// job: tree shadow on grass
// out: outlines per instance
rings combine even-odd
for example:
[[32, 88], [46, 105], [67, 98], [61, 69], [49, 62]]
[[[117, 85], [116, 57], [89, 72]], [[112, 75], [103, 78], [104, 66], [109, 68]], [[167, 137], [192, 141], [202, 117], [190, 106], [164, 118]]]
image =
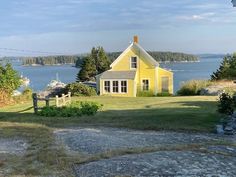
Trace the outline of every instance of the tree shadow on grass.
[[[177, 130], [200, 131], [212, 131], [219, 120], [219, 116], [216, 111], [216, 106], [215, 102], [209, 101], [188, 101], [184, 102], [172, 102], [172, 107], [164, 107], [157, 103], [157, 104], [148, 105], [144, 108], [140, 109], [132, 109], [132, 107], [127, 107], [126, 109], [116, 110], [104, 110], [100, 112], [93, 116], [71, 117], [45, 117], [37, 115], [33, 113], [29, 113], [25, 111], [30, 111], [33, 107], [26, 108], [26, 109], [14, 112], [0, 112], [0, 121], [11, 122], [30, 123], [34, 123], [43, 124], [52, 127], [73, 127], [85, 125], [89, 126], [92, 125], [99, 125], [131, 128], [138, 129], [161, 130], [172, 130], [179, 131]], [[179, 106], [173, 107], [174, 103]], [[168, 106], [168, 102], [166, 105]]]
[[32, 110], [33, 108], [33, 106], [19, 111], [17, 111], [17, 113], [21, 113]]

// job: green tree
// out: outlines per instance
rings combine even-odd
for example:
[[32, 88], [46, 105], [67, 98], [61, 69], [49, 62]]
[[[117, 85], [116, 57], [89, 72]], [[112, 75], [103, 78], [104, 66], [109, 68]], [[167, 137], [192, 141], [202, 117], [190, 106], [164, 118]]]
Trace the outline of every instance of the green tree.
[[0, 100], [4, 100], [3, 101], [10, 96], [13, 92], [15, 90], [21, 85], [21, 81], [18, 72], [13, 69], [11, 63], [10, 65], [9, 63], [4, 66], [1, 63], [0, 66]]
[[78, 82], [82, 82], [87, 81], [94, 80], [94, 76], [96, 75], [96, 68], [95, 61], [90, 57], [92, 56], [87, 56], [86, 58], [85, 56], [81, 65], [81, 69], [77, 75], [77, 80]]
[[218, 80], [227, 79], [229, 80], [236, 79], [236, 56], [235, 54], [231, 56], [229, 55], [225, 56], [221, 64], [220, 65], [219, 69], [211, 75], [211, 79], [214, 80]]
[[98, 48], [93, 47], [89, 56], [85, 57], [84, 58], [82, 64], [80, 64], [81, 69], [77, 75], [77, 81], [85, 81], [94, 80], [96, 75], [101, 73], [109, 69], [110, 67], [110, 61], [106, 54], [105, 49], [104, 51], [103, 47], [96, 47]]
[[97, 50], [97, 57], [95, 61], [96, 61], [96, 69], [98, 74], [99, 74], [105, 71], [110, 69], [110, 64], [111, 64], [110, 60], [107, 56], [105, 51], [104, 51], [103, 47], [98, 47]]

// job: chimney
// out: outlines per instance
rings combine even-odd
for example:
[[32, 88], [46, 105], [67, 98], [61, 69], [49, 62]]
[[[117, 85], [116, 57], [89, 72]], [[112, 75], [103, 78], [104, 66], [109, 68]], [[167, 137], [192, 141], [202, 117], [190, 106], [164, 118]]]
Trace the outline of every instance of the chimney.
[[134, 38], [133, 42], [136, 43], [140, 42], [137, 40], [139, 40], [137, 35], [135, 35]]

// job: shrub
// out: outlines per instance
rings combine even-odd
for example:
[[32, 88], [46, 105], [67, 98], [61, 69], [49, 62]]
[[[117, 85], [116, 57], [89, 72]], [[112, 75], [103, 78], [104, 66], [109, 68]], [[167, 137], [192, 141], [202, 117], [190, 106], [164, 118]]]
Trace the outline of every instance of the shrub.
[[93, 88], [88, 86], [81, 83], [70, 83], [72, 84], [68, 84], [65, 89], [67, 93], [68, 92], [71, 92], [72, 96], [92, 96], [97, 95], [96, 90]]
[[234, 102], [232, 97], [227, 93], [222, 93], [219, 98], [219, 100], [218, 109], [219, 113], [230, 115], [232, 115], [234, 111]]
[[138, 90], [137, 95], [137, 97], [151, 97], [155, 96], [153, 92], [154, 91], [148, 90], [150, 91], [143, 91], [139, 90], [141, 91]]
[[88, 116], [94, 115], [96, 114], [98, 110], [103, 106], [99, 104], [94, 102], [82, 102], [76, 101], [78, 102], [73, 102], [71, 105], [62, 107], [57, 107], [53, 106], [47, 107], [43, 107], [43, 108], [38, 114], [42, 116], [51, 117], [78, 117], [84, 115], [90, 115]]
[[95, 115], [99, 109], [100, 109], [102, 105], [100, 105], [94, 102], [82, 102], [80, 103], [81, 109], [80, 107], [82, 114], [87, 115]]
[[229, 94], [231, 97], [235, 95], [236, 93], [236, 92], [235, 88], [229, 87], [225, 87], [224, 90], [224, 92]]
[[8, 63], [9, 64], [3, 65], [0, 62], [0, 102], [3, 102], [8, 101], [10, 96], [13, 92], [15, 90], [20, 87], [21, 83], [21, 80], [17, 71], [13, 69], [12, 65]]
[[183, 96], [187, 96], [200, 95], [200, 93], [201, 89], [205, 88], [211, 85], [211, 82], [204, 80], [191, 80], [186, 82], [185, 82], [180, 86], [182, 87], [178, 90], [177, 94]]
[[167, 92], [162, 92], [164, 93], [159, 93], [155, 95], [158, 97], [166, 97], [173, 96], [173, 95]]
[[22, 95], [28, 99], [32, 97], [33, 90], [30, 88], [29, 87], [25, 88], [22, 92]]

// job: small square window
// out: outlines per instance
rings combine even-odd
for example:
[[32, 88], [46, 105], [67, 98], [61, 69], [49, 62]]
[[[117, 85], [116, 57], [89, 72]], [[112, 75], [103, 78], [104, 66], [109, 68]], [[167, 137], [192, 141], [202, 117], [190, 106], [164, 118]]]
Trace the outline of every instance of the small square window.
[[131, 57], [131, 67], [132, 69], [136, 69], [137, 67], [137, 57]]

